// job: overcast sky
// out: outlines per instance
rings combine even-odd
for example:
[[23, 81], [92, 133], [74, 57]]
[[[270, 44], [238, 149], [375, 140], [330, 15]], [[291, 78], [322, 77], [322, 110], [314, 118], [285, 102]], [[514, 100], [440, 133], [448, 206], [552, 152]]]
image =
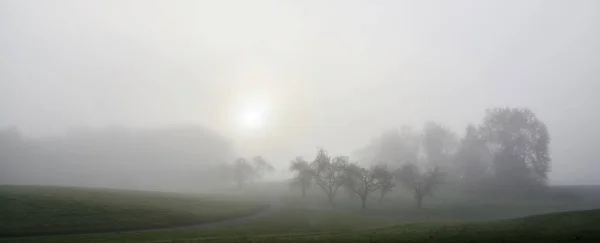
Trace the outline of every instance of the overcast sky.
[[[218, 131], [232, 139], [240, 153], [260, 153], [282, 165], [297, 155], [312, 156], [317, 146], [327, 147], [333, 154], [349, 153], [383, 131], [406, 124], [418, 127], [427, 120], [438, 121], [461, 133], [467, 123], [480, 123], [486, 108], [501, 106], [529, 107], [547, 124], [551, 137], [552, 183], [587, 184], [600, 183], [600, 153], [598, 147], [600, 134], [600, 1], [551, 1], [479, 1], [278, 1], [122, 1], [35, 1], [1, 0], [0, 5], [0, 126], [16, 125], [28, 136], [44, 136], [60, 134], [70, 127], [119, 125], [135, 127], [153, 127], [177, 124], [199, 124]], [[265, 122], [258, 129], [242, 126], [239, 116], [260, 106], [266, 112]]]

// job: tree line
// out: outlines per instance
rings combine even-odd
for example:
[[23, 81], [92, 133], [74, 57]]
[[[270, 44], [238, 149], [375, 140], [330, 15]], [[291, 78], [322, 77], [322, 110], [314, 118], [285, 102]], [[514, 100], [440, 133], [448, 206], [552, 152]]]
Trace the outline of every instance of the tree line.
[[232, 161], [235, 155], [234, 148], [229, 139], [212, 130], [197, 126], [168, 126], [153, 128], [107, 127], [91, 128], [72, 128], [62, 134], [44, 137], [34, 137], [25, 135], [17, 128], [0, 128], [0, 184], [31, 184], [118, 188], [122, 189], [176, 191], [181, 192], [195, 192], [199, 190], [210, 190], [221, 177], [216, 172], [220, 165], [220, 161]]
[[340, 156], [332, 157], [323, 149], [319, 149], [316, 157], [314, 161], [310, 163], [298, 156], [295, 160], [291, 161], [290, 170], [295, 171], [295, 176], [290, 182], [292, 186], [300, 188], [302, 196], [306, 196], [306, 191], [314, 184], [324, 192], [331, 204], [340, 188], [344, 188], [356, 195], [361, 199], [361, 208], [366, 208], [368, 196], [375, 191], [380, 191], [380, 204], [386, 195], [399, 182], [408, 189], [414, 192], [417, 207], [422, 207], [422, 202], [424, 197], [431, 194], [435, 188], [443, 182], [444, 173], [440, 172], [437, 166], [432, 170], [423, 171], [413, 164], [406, 164], [396, 170], [392, 171], [385, 165], [376, 165], [369, 168], [363, 167], [356, 163], [350, 163], [348, 156]]
[[332, 157], [322, 148], [318, 150], [315, 159], [309, 162], [299, 157], [290, 162], [290, 170], [296, 173], [290, 184], [301, 189], [302, 195], [306, 195], [306, 190], [314, 185], [322, 190], [331, 204], [339, 188], [344, 188], [357, 195], [361, 202], [362, 208], [366, 207], [368, 195], [376, 191], [380, 192], [380, 202], [398, 183], [412, 192], [417, 207], [422, 207], [424, 198], [431, 195], [436, 188], [445, 183], [454, 183], [467, 188], [492, 188], [507, 191], [531, 190], [545, 186], [550, 168], [549, 143], [550, 139], [546, 126], [531, 110], [524, 108], [496, 108], [487, 110], [482, 123], [478, 125], [469, 124], [466, 128], [464, 136], [459, 139], [454, 132], [440, 124], [432, 122], [426, 123], [421, 134], [405, 127], [400, 131], [387, 132], [358, 152], [356, 161], [351, 162], [348, 156], [338, 156]]
[[243, 157], [239, 157], [234, 160], [233, 163], [225, 164], [221, 164], [220, 171], [221, 179], [227, 181], [234, 182], [237, 188], [243, 188], [246, 184], [254, 182], [254, 181], [262, 178], [266, 174], [275, 172], [275, 168], [269, 163], [261, 156], [255, 156], [250, 159], [247, 159]]

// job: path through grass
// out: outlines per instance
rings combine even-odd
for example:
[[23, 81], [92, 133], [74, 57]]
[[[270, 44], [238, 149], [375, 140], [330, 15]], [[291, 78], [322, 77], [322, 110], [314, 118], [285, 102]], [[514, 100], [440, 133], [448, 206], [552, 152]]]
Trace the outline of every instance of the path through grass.
[[167, 227], [195, 224], [239, 217], [254, 213], [267, 206], [258, 202], [233, 198], [224, 198], [216, 196], [198, 196], [169, 193], [161, 193], [113, 190], [51, 187], [5, 186], [0, 186], [0, 237], [13, 236], [99, 232]]

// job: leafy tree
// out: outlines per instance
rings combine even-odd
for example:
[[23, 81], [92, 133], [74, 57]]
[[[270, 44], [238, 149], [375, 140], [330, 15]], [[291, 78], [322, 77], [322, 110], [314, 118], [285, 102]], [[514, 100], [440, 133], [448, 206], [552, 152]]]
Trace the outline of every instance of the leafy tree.
[[356, 154], [360, 161], [380, 163], [381, 164], [398, 165], [404, 161], [416, 161], [418, 157], [420, 146], [420, 135], [414, 131], [410, 126], [402, 126], [401, 130], [392, 130], [384, 133], [379, 137], [373, 140], [365, 147], [357, 151]]
[[246, 159], [242, 157], [238, 158], [230, 165], [225, 165], [220, 167], [221, 173], [225, 178], [227, 173], [223, 171], [229, 170], [231, 174], [231, 177], [235, 182], [238, 188], [242, 188], [245, 183], [254, 181], [255, 179], [259, 179], [263, 177], [266, 173], [270, 173], [274, 172], [274, 168], [265, 160], [260, 156], [256, 156], [251, 159], [251, 162]]
[[314, 173], [310, 166], [308, 162], [301, 157], [297, 157], [295, 160], [291, 161], [290, 170], [296, 173], [295, 177], [292, 179], [291, 184], [292, 186], [300, 188], [302, 192], [302, 196], [305, 197], [307, 189], [312, 185], [312, 181]]
[[474, 125], [468, 125], [465, 134], [464, 138], [460, 141], [460, 145], [455, 157], [455, 164], [458, 168], [460, 179], [468, 185], [474, 185], [484, 179], [489, 170], [491, 157], [488, 147], [486, 146], [485, 142], [480, 133]]
[[443, 167], [449, 169], [450, 165], [451, 157], [457, 146], [457, 140], [455, 134], [445, 127], [437, 123], [431, 122], [425, 123], [423, 134], [423, 148], [425, 153], [427, 157], [427, 162], [431, 165]]
[[264, 177], [264, 175], [268, 173], [272, 173], [275, 171], [274, 167], [267, 162], [263, 157], [259, 156], [255, 156], [252, 158], [252, 162], [254, 167], [254, 178], [257, 179]]
[[531, 110], [524, 108], [496, 108], [488, 110], [481, 129], [483, 134], [483, 138], [487, 141], [493, 152], [493, 171], [496, 178], [500, 183], [514, 186], [519, 186], [537, 184], [544, 184], [547, 179], [547, 174], [550, 169], [550, 159], [548, 148], [550, 140], [549, 134], [546, 126]]
[[253, 179], [255, 175], [255, 171], [253, 166], [249, 163], [247, 159], [240, 157], [235, 160], [232, 167], [233, 173], [233, 178], [235, 181], [238, 188], [242, 188], [244, 184], [248, 181]]
[[329, 156], [325, 150], [319, 148], [317, 155], [315, 159], [310, 165], [310, 166], [314, 173], [315, 184], [320, 188], [321, 188], [328, 198], [330, 203], [333, 203], [333, 199], [337, 191], [343, 184], [344, 173], [344, 169], [348, 164], [348, 157], [342, 156], [334, 157], [333, 159]]
[[380, 195], [379, 204], [382, 204], [384, 198], [387, 193], [391, 192], [393, 187], [395, 187], [394, 178], [393, 173], [389, 170], [388, 169], [386, 165], [378, 165], [373, 168], [374, 177], [375, 176], [376, 177], [380, 184]]
[[422, 172], [420, 168], [412, 164], [406, 164], [397, 171], [396, 175], [396, 179], [403, 185], [408, 189], [414, 191], [414, 197], [416, 201], [416, 206], [421, 209], [422, 207], [423, 200], [425, 196], [433, 196], [433, 190], [443, 183], [443, 179], [444, 175], [439, 169], [440, 168], [436, 166], [432, 169]]
[[234, 168], [233, 164], [223, 163], [218, 163], [214, 168], [215, 174], [216, 172], [220, 181], [225, 183], [229, 183], [232, 181], [237, 181], [233, 179], [235, 178], [233, 174]]

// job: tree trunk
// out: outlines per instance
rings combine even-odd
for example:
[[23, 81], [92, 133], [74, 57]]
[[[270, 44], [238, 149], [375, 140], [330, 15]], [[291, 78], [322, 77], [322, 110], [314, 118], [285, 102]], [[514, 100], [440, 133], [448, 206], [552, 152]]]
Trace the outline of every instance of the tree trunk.
[[361, 196], [361, 207], [362, 209], [366, 209], [366, 196]]
[[302, 197], [305, 197], [306, 195], [306, 189], [304, 186], [302, 189]]
[[329, 203], [332, 204], [333, 204], [333, 195], [332, 194], [328, 194]]
[[382, 205], [385, 194], [385, 193], [382, 192], [380, 196], [379, 203], [379, 205]]
[[421, 209], [422, 207], [422, 203], [423, 197], [422, 195], [417, 193], [416, 195], [415, 193], [416, 204], [417, 208]]

